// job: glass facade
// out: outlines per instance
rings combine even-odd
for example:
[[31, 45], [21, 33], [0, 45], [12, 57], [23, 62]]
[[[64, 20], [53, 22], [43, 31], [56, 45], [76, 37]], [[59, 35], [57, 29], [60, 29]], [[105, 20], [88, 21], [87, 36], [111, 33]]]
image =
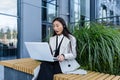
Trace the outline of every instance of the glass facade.
[[74, 27], [77, 23], [78, 25], [79, 20], [80, 22], [81, 16], [81, 2], [80, 1], [82, 0], [70, 0], [69, 9], [70, 7], [69, 11], [70, 9], [70, 17], [68, 16], [70, 18], [70, 22], [68, 22], [70, 30], [73, 31], [74, 29]]
[[74, 0], [74, 12], [75, 22], [78, 22], [80, 19], [80, 14], [81, 16], [80, 9], [80, 0]]
[[[74, 17], [75, 21], [74, 19], [75, 24], [78, 24], [78, 22], [80, 26], [84, 26], [85, 24], [85, 20], [88, 20], [89, 15], [87, 14], [89, 14], [89, 10], [86, 12], [87, 9], [91, 9], [87, 7], [90, 6], [87, 4], [90, 4], [88, 0], [86, 3], [86, 0], [74, 0]], [[70, 4], [70, 6], [71, 6], [71, 5]]]
[[0, 13], [4, 13], [13, 15], [17, 16], [17, 0], [4, 0], [6, 1], [1, 0], [0, 5]]
[[17, 52], [16, 54], [17, 50], [16, 52], [17, 48], [17, 0], [2, 0], [0, 3], [0, 60], [16, 58]]
[[[87, 17], [88, 15], [86, 14], [87, 12], [86, 12], [87, 6], [89, 6], [89, 5], [87, 5], [86, 0], [74, 0], [74, 18], [75, 19], [74, 22], [75, 22], [75, 24], [78, 24], [79, 23], [80, 26], [84, 26], [85, 25], [85, 20], [87, 20]], [[88, 3], [89, 4], [89, 2]], [[70, 5], [70, 6], [72, 6]], [[87, 5], [87, 6], [86, 5]], [[88, 12], [89, 13], [89, 12]]]
[[[92, 0], [71, 0], [65, 1], [67, 5], [62, 5], [61, 7], [61, 3], [63, 3], [65, 2], [62, 0], [64, 2], [61, 2], [60, 1], [60, 0], [41, 0], [41, 4], [42, 3], [39, 8], [41, 8], [41, 16], [40, 20], [42, 21], [42, 31], [41, 29], [42, 37], [42, 41], [47, 41], [49, 36], [51, 35], [52, 29], [52, 25], [51, 23], [53, 19], [59, 15], [65, 17], [66, 21], [66, 22], [70, 23], [70, 26], [73, 25], [70, 28], [74, 29], [74, 25], [79, 22], [80, 22], [80, 26], [83, 26], [87, 24], [86, 19], [88, 22], [91, 16], [90, 14], [90, 10], [91, 5], [90, 1]], [[0, 60], [5, 59], [6, 59], [6, 57], [12, 56], [16, 57], [17, 53], [16, 54], [17, 46], [17, 37], [18, 31], [17, 33], [18, 25], [17, 21], [18, 19], [17, 6], [19, 0], [5, 0], [0, 2]], [[93, 6], [97, 7], [94, 9], [99, 9], [97, 10], [96, 10], [96, 14], [93, 14], [93, 15], [97, 16], [95, 15], [97, 14], [98, 16], [94, 18], [101, 18], [100, 21], [106, 22], [107, 21], [111, 22], [109, 23], [113, 23], [115, 22], [114, 20], [116, 19], [116, 24], [120, 24], [120, 18], [118, 14], [117, 15], [115, 18], [103, 19], [102, 18], [107, 17], [111, 17], [116, 15], [116, 14], [113, 2], [115, 0], [107, 0], [107, 2], [104, 1], [106, 0], [98, 0], [96, 3], [100, 6], [94, 5]], [[31, 5], [32, 7], [36, 7], [28, 3], [30, 2], [26, 3], [22, 3], [20, 4], [24, 4]], [[113, 7], [109, 9], [109, 5], [112, 5]], [[58, 13], [59, 8], [61, 10], [62, 10], [60, 14], [60, 12]], [[65, 12], [64, 13], [64, 8], [67, 11]], [[118, 0], [117, 1], [120, 3], [120, 1]], [[59, 5], [58, 3], [59, 1], [60, 3]], [[115, 4], [118, 6], [120, 5]], [[25, 6], [24, 9], [26, 9]], [[116, 10], [117, 11], [119, 12], [120, 11]], [[21, 24], [20, 26], [23, 24], [19, 23]], [[22, 34], [21, 34], [22, 36], [24, 35]], [[21, 19], [20, 17], [19, 19]], [[24, 13], [24, 10], [23, 11]], [[89, 22], [88, 23], [89, 25]]]
[[45, 41], [46, 41], [52, 31], [51, 27], [52, 29], [52, 27], [51, 23], [53, 19], [57, 16], [57, 9], [58, 5], [57, 7], [57, 1], [55, 0], [42, 0], [42, 40]]
[[97, 17], [99, 21], [109, 26], [110, 25], [114, 25], [115, 26], [120, 24], [119, 22], [119, 18], [120, 16], [117, 16], [120, 14], [118, 6], [119, 6], [119, 0], [100, 0], [98, 1], [99, 7], [97, 8], [98, 10], [98, 17]]

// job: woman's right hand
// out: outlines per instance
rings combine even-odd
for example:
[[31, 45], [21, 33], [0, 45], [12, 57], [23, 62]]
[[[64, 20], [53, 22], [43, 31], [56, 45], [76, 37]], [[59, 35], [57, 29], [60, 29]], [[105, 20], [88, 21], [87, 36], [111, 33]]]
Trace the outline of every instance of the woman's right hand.
[[65, 58], [64, 55], [58, 55], [57, 57], [58, 61], [62, 62], [62, 60], [63, 62]]

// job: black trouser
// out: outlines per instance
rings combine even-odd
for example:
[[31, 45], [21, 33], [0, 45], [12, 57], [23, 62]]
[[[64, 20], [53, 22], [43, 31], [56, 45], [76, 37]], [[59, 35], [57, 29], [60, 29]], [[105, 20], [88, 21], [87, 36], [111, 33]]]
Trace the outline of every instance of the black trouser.
[[53, 80], [54, 73], [55, 74], [62, 73], [61, 70], [60, 65], [59, 67], [59, 62], [57, 61], [53, 62], [42, 62], [42, 64], [40, 64], [40, 70], [38, 75], [37, 80]]

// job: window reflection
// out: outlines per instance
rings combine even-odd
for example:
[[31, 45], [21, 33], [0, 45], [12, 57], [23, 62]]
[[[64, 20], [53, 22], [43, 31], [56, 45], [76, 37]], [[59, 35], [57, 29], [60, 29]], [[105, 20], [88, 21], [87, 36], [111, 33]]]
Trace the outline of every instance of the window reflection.
[[80, 0], [74, 0], [74, 10], [75, 22], [78, 22], [80, 19]]
[[11, 17], [3, 15], [0, 15], [0, 42], [5, 44], [8, 45], [11, 43], [12, 43], [15, 48], [17, 45], [17, 19], [15, 17]]
[[42, 0], [42, 40], [45, 41], [47, 40], [48, 34], [49, 36], [52, 30], [51, 29], [52, 26], [51, 25], [52, 20], [57, 16], [57, 7], [58, 7], [56, 3], [56, 0]]
[[17, 17], [17, 0], [0, 0], [0, 13], [5, 13], [13, 15], [16, 15]]
[[42, 20], [47, 22], [51, 22], [56, 16], [56, 11], [57, 13], [56, 8], [57, 10], [56, 6], [57, 8], [56, 1], [57, 0], [42, 0]]
[[15, 59], [17, 55], [17, 0], [0, 0], [0, 60], [13, 59]]
[[56, 0], [47, 0], [47, 2], [52, 4], [56, 5]]
[[49, 7], [48, 12], [48, 22], [52, 22], [52, 21], [56, 16], [56, 6], [49, 4], [48, 7]]

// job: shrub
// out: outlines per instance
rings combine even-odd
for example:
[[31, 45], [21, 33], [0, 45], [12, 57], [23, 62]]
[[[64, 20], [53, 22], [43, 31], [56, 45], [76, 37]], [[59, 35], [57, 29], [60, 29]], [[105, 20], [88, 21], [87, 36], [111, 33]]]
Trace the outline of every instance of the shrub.
[[79, 26], [76, 27], [73, 33], [77, 40], [77, 52], [78, 54], [77, 59], [81, 66], [86, 69], [89, 70], [97, 71], [111, 74], [120, 74], [120, 68], [119, 70], [120, 64], [120, 32], [116, 30], [109, 27], [104, 26], [100, 24], [93, 24], [89, 27], [90, 26], [84, 26], [86, 27], [79, 28]]

